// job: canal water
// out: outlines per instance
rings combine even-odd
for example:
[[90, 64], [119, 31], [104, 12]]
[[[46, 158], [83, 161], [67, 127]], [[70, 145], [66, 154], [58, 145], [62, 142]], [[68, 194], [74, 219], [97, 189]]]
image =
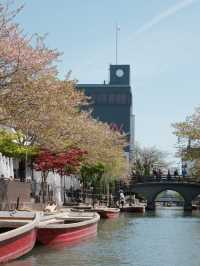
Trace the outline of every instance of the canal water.
[[12, 263], [7, 264], [7, 266], [98, 266], [118, 266], [122, 265], [139, 266], [200, 266], [200, 212], [186, 213], [181, 209], [171, 208], [158, 209], [154, 212], [148, 212], [144, 215], [128, 214], [121, 214], [120, 218], [112, 220], [101, 220], [99, 226], [98, 235], [94, 238], [83, 241], [75, 245], [53, 249], [42, 246], [36, 246], [30, 254]]

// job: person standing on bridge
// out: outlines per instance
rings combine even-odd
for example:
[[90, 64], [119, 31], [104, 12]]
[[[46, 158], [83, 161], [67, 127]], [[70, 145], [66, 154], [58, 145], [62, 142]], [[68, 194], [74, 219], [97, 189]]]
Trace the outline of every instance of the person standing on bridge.
[[153, 168], [153, 177], [156, 178], [157, 178], [158, 173], [157, 172], [155, 168]]
[[171, 174], [169, 168], [168, 170], [167, 179], [170, 180], [171, 178]]
[[162, 173], [161, 169], [158, 169], [158, 179], [161, 180], [162, 174]]
[[184, 179], [187, 175], [187, 172], [185, 167], [183, 167], [182, 170], [182, 176]]
[[176, 179], [179, 175], [178, 170], [176, 168], [174, 172], [174, 176]]

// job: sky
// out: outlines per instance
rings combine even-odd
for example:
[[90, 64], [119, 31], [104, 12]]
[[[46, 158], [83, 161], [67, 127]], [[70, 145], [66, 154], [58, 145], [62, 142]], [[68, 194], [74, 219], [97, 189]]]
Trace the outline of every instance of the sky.
[[[110, 64], [115, 64], [115, 34], [116, 24], [120, 26], [118, 50], [118, 64], [131, 64], [131, 82], [133, 97], [133, 111], [136, 117], [135, 134], [137, 142], [144, 146], [155, 146], [170, 153], [172, 158], [176, 150], [175, 148], [177, 139], [173, 134], [172, 123], [184, 120], [186, 116], [191, 114], [199, 104], [200, 94], [200, 26], [200, 0], [72, 0], [24, 0], [25, 6], [23, 10], [16, 19], [22, 26], [27, 34], [39, 33], [43, 34], [48, 33], [46, 40], [47, 45], [51, 48], [56, 48], [63, 53], [58, 65], [60, 77], [64, 77], [67, 71], [72, 70], [72, 78], [77, 79], [79, 83], [103, 83], [104, 79], [108, 81], [108, 70]], [[23, 1], [17, 0], [18, 4]]]

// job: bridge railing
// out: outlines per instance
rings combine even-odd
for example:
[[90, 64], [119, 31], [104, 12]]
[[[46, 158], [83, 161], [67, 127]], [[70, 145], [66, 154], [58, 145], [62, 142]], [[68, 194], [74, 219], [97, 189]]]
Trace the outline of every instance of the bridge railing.
[[172, 176], [168, 177], [170, 176], [134, 176], [131, 181], [133, 182], [131, 183], [143, 183], [152, 182], [156, 183], [159, 182], [166, 183], [164, 182], [170, 183], [168, 182], [179, 183], [191, 183], [200, 184], [200, 180], [199, 180], [196, 178], [192, 177]]

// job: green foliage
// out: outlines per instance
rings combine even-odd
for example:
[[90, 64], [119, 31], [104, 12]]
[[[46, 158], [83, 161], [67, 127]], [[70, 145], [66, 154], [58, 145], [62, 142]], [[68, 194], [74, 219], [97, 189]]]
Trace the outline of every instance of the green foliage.
[[94, 165], [92, 165], [86, 164], [81, 166], [80, 172], [81, 176], [81, 180], [85, 188], [91, 185], [93, 186], [97, 186], [100, 182], [103, 175], [105, 171], [105, 168], [103, 164], [102, 163], [98, 163]]
[[20, 143], [19, 139], [23, 137], [24, 136], [20, 133], [13, 133], [3, 130], [1, 130], [0, 133], [0, 152], [4, 155], [9, 157], [18, 158], [25, 158], [26, 156], [30, 157], [34, 156], [38, 153], [38, 149], [36, 146], [32, 146], [24, 145], [24, 143]]

